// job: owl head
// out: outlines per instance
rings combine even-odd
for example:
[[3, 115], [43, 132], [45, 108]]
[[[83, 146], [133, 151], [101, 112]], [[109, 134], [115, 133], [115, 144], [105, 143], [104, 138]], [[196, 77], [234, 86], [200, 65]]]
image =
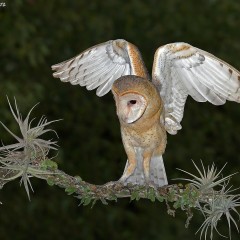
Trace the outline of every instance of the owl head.
[[143, 120], [150, 117], [160, 110], [161, 106], [161, 101], [159, 93], [154, 85], [148, 80], [137, 76], [130, 75], [121, 77], [115, 81], [113, 85], [112, 90], [116, 104], [117, 110], [117, 114], [121, 123], [132, 124], [140, 120]]

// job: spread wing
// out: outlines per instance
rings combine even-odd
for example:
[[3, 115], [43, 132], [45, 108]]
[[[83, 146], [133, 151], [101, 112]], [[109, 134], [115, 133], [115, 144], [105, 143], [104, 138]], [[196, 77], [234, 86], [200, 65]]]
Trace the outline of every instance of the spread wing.
[[102, 96], [109, 92], [111, 89], [113, 82], [120, 77], [126, 75], [135, 75], [147, 78], [148, 74], [140, 53], [137, 47], [130, 43], [121, 39], [116, 40], [111, 40], [107, 42], [94, 46], [86, 50], [75, 57], [71, 59], [58, 64], [52, 66], [52, 70], [56, 72], [52, 75], [57, 78], [64, 82], [69, 82], [74, 85], [86, 86], [87, 89], [90, 90], [97, 88], [97, 95]]
[[181, 128], [180, 123], [183, 117], [185, 103], [189, 94], [195, 101], [204, 102], [208, 101], [215, 105], [222, 105], [228, 100], [238, 102], [240, 102], [240, 72], [225, 62], [209, 53], [194, 47], [186, 43], [173, 43], [162, 46], [158, 49], [155, 54], [152, 75], [154, 84], [159, 88], [160, 94], [164, 102], [165, 110], [165, 129], [171, 134], [176, 134]]

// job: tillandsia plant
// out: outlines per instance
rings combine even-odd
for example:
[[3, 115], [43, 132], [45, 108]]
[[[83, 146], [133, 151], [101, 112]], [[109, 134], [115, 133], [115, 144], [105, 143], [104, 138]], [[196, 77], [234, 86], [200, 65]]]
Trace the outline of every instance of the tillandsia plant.
[[50, 124], [59, 120], [48, 122], [46, 118], [43, 115], [35, 127], [32, 127], [31, 125], [34, 119], [30, 120], [30, 115], [32, 111], [36, 105], [30, 110], [25, 119], [23, 119], [18, 109], [17, 104], [15, 98], [15, 112], [7, 97], [11, 112], [19, 127], [22, 136], [18, 136], [13, 133], [10, 129], [1, 122], [0, 122], [3, 127], [19, 142], [17, 143], [1, 147], [0, 150], [1, 178], [0, 177], [1, 187], [8, 181], [14, 180], [21, 177], [20, 184], [24, 184], [28, 196], [30, 199], [29, 187], [33, 190], [30, 180], [30, 177], [34, 176], [37, 177], [41, 174], [49, 174], [51, 172], [39, 169], [40, 163], [45, 160], [47, 156], [50, 149], [57, 150], [56, 141], [49, 140], [45, 140], [40, 138], [45, 133], [52, 131], [56, 134], [54, 130], [45, 128]]
[[213, 237], [213, 230], [215, 230], [219, 235], [224, 236], [218, 231], [217, 226], [222, 217], [224, 216], [226, 217], [229, 229], [229, 235], [231, 239], [231, 223], [235, 226], [238, 232], [239, 232], [238, 226], [233, 216], [234, 212], [238, 217], [240, 216], [236, 208], [240, 206], [240, 194], [234, 194], [232, 193], [238, 189], [232, 189], [232, 186], [229, 186], [230, 179], [234, 174], [225, 177], [221, 177], [221, 173], [226, 165], [226, 163], [219, 172], [213, 163], [211, 167], [208, 166], [206, 170], [201, 160], [202, 168], [202, 172], [199, 168], [193, 161], [193, 163], [199, 174], [199, 176], [194, 175], [190, 173], [180, 169], [179, 170], [190, 175], [194, 179], [181, 179], [187, 181], [195, 191], [199, 193], [196, 203], [195, 208], [201, 211], [204, 215], [205, 219], [198, 231], [201, 237], [207, 238], [208, 231], [210, 231], [210, 239], [214, 238]]
[[229, 235], [231, 239], [231, 226], [234, 225], [238, 231], [237, 221], [234, 216], [240, 217], [236, 208], [240, 206], [240, 195], [233, 192], [237, 190], [229, 186], [230, 179], [234, 174], [222, 178], [222, 172], [225, 165], [218, 171], [215, 165], [204, 167], [203, 162], [201, 170], [193, 161], [193, 163], [199, 175], [195, 175], [184, 170], [179, 169], [193, 178], [184, 178], [180, 179], [187, 182], [184, 185], [180, 183], [157, 188], [149, 186], [129, 184], [125, 185], [118, 182], [110, 182], [103, 185], [95, 185], [85, 182], [78, 176], [71, 176], [58, 169], [57, 165], [49, 155], [50, 150], [57, 150], [57, 142], [51, 139], [47, 140], [44, 139], [45, 133], [52, 132], [57, 136], [57, 132], [47, 127], [58, 120], [48, 122], [45, 116], [41, 117], [36, 126], [32, 126], [34, 119], [30, 120], [30, 115], [34, 107], [30, 110], [25, 119], [23, 119], [20, 113], [15, 99], [14, 100], [15, 110], [8, 101], [11, 112], [20, 129], [21, 136], [15, 135], [4, 123], [0, 122], [3, 127], [10, 133], [17, 143], [0, 147], [0, 189], [8, 182], [20, 178], [20, 184], [23, 184], [30, 200], [30, 189], [33, 189], [30, 181], [30, 177], [34, 177], [46, 180], [49, 185], [55, 185], [64, 189], [68, 195], [74, 195], [81, 200], [80, 204], [86, 205], [91, 204], [92, 206], [99, 200], [104, 204], [108, 204], [109, 201], [124, 197], [128, 197], [132, 200], [139, 200], [142, 198], [146, 198], [152, 201], [165, 202], [167, 207], [167, 211], [170, 215], [175, 216], [175, 210], [180, 209], [186, 212], [187, 216], [186, 227], [188, 227], [189, 223], [193, 216], [193, 209], [199, 210], [205, 218], [203, 224], [199, 227], [200, 237], [207, 239], [210, 233], [210, 239], [213, 239], [213, 232], [215, 231], [221, 235], [217, 228], [219, 222], [225, 215], [229, 228]]

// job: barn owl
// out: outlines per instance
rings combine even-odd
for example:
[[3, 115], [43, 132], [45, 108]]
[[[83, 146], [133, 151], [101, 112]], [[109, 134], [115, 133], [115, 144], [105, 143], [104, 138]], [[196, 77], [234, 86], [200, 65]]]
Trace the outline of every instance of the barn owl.
[[53, 76], [64, 82], [69, 82], [74, 85], [86, 86], [89, 91], [97, 88], [96, 94], [100, 97], [112, 91], [116, 104], [117, 114], [120, 121], [122, 140], [128, 159], [122, 177], [118, 180], [124, 184], [131, 183], [142, 185], [151, 184], [158, 186], [163, 186], [168, 184], [166, 173], [162, 157], [166, 146], [167, 133], [174, 135], [181, 129], [181, 121], [183, 117], [185, 103], [188, 96], [199, 102], [209, 102], [215, 105], [223, 105], [227, 100], [240, 102], [240, 72], [222, 60], [207, 52], [182, 42], [167, 44], [158, 48], [155, 52], [151, 80], [140, 53], [137, 47], [126, 40], [120, 39], [108, 41], [90, 48], [70, 60], [51, 66], [55, 72]]

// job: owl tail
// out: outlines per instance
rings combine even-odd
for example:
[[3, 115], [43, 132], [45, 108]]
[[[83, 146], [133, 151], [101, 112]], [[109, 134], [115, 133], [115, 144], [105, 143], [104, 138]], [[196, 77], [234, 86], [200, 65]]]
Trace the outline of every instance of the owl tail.
[[[154, 156], [151, 158], [150, 167], [150, 181], [156, 185], [160, 187], [163, 186], [168, 185], [168, 183], [165, 169], [162, 156], [160, 155], [158, 156]], [[135, 184], [142, 185], [146, 184], [144, 174], [143, 165], [142, 150], [141, 148], [137, 148], [135, 149], [136, 153], [137, 161], [137, 166], [133, 174], [124, 181], [124, 183], [131, 183]], [[128, 160], [127, 162], [124, 171], [125, 172], [127, 168], [128, 164]]]

